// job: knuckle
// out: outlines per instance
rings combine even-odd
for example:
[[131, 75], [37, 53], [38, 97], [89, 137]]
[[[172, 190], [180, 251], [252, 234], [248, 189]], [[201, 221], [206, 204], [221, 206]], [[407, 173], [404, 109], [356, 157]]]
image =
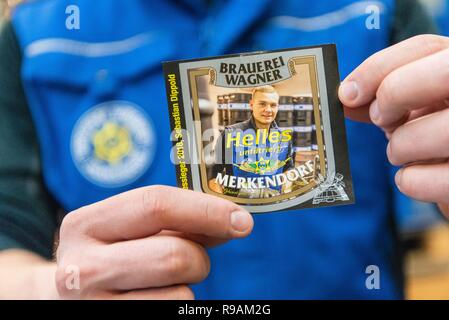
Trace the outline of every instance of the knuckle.
[[83, 225], [83, 221], [81, 216], [83, 208], [80, 208], [80, 209], [73, 211], [66, 215], [62, 221], [60, 228], [60, 236], [63, 237], [67, 236], [73, 233], [74, 230], [79, 230], [79, 228]]
[[209, 196], [203, 195], [199, 195], [196, 200], [198, 211], [198, 218], [206, 225], [212, 225], [217, 226], [216, 231], [221, 237], [225, 238], [229, 238], [233, 237], [234, 233], [233, 229], [230, 223], [231, 218], [230, 216], [232, 212], [239, 209], [235, 204], [229, 201]]
[[209, 223], [211, 220], [213, 216], [213, 214], [211, 204], [208, 198], [201, 198], [203, 199], [199, 201], [198, 208], [200, 208], [199, 212], [202, 216], [202, 220], [206, 223]]
[[210, 260], [205, 249], [201, 245], [191, 242], [192, 246], [187, 246], [185, 240], [180, 239], [175, 241], [171, 241], [170, 243], [168, 252], [165, 258], [165, 271], [170, 275], [175, 275], [179, 277], [182, 274], [184, 278], [189, 279], [188, 283], [195, 283], [203, 281], [208, 275], [210, 271]]
[[170, 241], [169, 248], [165, 261], [165, 267], [166, 271], [170, 274], [178, 274], [186, 270], [189, 266], [189, 259], [186, 249], [184, 245], [182, 245], [182, 241]]
[[78, 237], [83, 234], [85, 235], [89, 235], [91, 230], [91, 225], [93, 213], [92, 210], [96, 210], [94, 209], [94, 205], [90, 205], [81, 207], [71, 212], [65, 216], [61, 223], [59, 231], [61, 241], [66, 238], [74, 237]]
[[143, 209], [142, 212], [146, 213], [150, 213], [153, 218], [162, 218], [164, 213], [167, 209], [167, 204], [165, 200], [165, 195], [167, 191], [165, 186], [154, 185], [156, 186], [150, 186], [145, 188], [142, 194], [142, 205]]
[[431, 53], [443, 50], [444, 49], [449, 47], [449, 43], [446, 38], [445, 38], [441, 36], [429, 34], [425, 34], [423, 35], [418, 35], [410, 39], [412, 41], [416, 42], [418, 46], [424, 48], [425, 51]]
[[380, 62], [384, 59], [382, 57], [382, 53], [381, 51], [374, 54], [366, 60], [364, 64], [365, 68], [364, 70], [370, 73], [375, 73], [374, 76], [377, 77], [377, 76], [382, 78], [385, 76], [384, 65], [384, 64]]
[[376, 94], [379, 103], [379, 107], [381, 112], [383, 111], [382, 108], [391, 104], [394, 104], [396, 99], [397, 85], [396, 72], [392, 72], [392, 73], [386, 76], [380, 85]]

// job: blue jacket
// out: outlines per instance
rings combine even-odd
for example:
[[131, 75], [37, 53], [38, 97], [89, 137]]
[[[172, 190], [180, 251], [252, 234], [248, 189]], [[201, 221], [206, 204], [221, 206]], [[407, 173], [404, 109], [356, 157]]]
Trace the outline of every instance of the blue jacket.
[[434, 17], [437, 23], [439, 28], [442, 35], [449, 36], [449, 5], [448, 1], [440, 1], [434, 3], [434, 8], [432, 8], [432, 4], [430, 4], [431, 13]]
[[[207, 8], [208, 1], [138, 0], [42, 0], [29, 2], [18, 7], [13, 16], [13, 22], [23, 53], [22, 79], [40, 141], [45, 182], [51, 193], [67, 211], [143, 185], [162, 184], [175, 185], [175, 170], [169, 159], [171, 145], [170, 141], [169, 118], [160, 61], [325, 43], [337, 43], [341, 75], [345, 76], [368, 56], [388, 45], [391, 20], [395, 9], [393, 0], [374, 1], [380, 12], [380, 29], [366, 28], [366, 3], [349, 0], [324, 1], [288, 0], [216, 0]], [[383, 133], [373, 126], [347, 121], [351, 165], [357, 204], [349, 206], [255, 216], [255, 229], [247, 239], [235, 241], [210, 251], [213, 269], [207, 280], [193, 288], [198, 298], [402, 298], [402, 288], [392, 222], [392, 184], [385, 152], [386, 143]], [[369, 264], [378, 266], [381, 273], [379, 290], [367, 290], [365, 283]], [[66, 28], [66, 7], [75, 4], [80, 12], [80, 30]]]

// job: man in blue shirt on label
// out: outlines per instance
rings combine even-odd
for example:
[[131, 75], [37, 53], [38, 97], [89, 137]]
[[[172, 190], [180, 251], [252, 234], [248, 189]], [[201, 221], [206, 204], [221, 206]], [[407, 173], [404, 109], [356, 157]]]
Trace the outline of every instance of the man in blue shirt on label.
[[246, 198], [266, 198], [276, 196], [283, 192], [289, 192], [291, 187], [290, 183], [260, 187], [254, 183], [258, 177], [269, 177], [274, 179], [277, 174], [282, 173], [294, 167], [292, 148], [292, 129], [287, 128], [282, 130], [278, 127], [275, 120], [279, 106], [279, 95], [272, 86], [263, 86], [253, 89], [250, 103], [251, 117], [246, 120], [230, 126], [226, 126], [215, 147], [215, 162], [209, 186], [213, 191], [227, 195]]
[[[356, 205], [252, 216], [237, 205], [218, 198], [175, 188], [176, 180], [174, 167], [170, 160], [170, 132], [161, 61], [336, 42], [339, 52], [341, 73], [344, 77], [371, 55], [391, 44], [417, 34], [434, 32], [433, 25], [416, 1], [397, 0], [359, 1], [252, 0], [212, 1], [71, 0], [27, 0], [15, 9], [0, 36], [0, 180], [0, 296], [7, 298], [109, 298], [125, 299], [254, 298], [316, 298], [395, 299], [403, 297], [401, 262], [394, 223], [394, 185], [385, 149], [388, 143], [384, 133], [373, 125], [348, 121], [347, 129], [356, 199]], [[413, 39], [369, 60], [344, 83], [339, 93], [350, 118], [369, 121], [368, 110], [385, 75], [393, 74], [388, 83], [399, 90], [385, 91], [394, 101], [386, 99], [371, 107], [371, 115], [390, 137], [408, 111], [398, 91], [414, 97], [435, 101], [429, 90], [416, 97], [412, 81], [435, 70], [442, 59], [432, 64], [406, 65], [448, 47], [446, 38], [428, 36]], [[444, 181], [433, 188], [421, 180], [426, 190], [414, 188], [407, 168], [397, 180], [400, 190], [411, 196], [444, 204]], [[395, 165], [416, 159], [405, 142], [405, 150], [390, 149], [389, 157]], [[375, 288], [365, 286], [370, 265], [380, 269], [380, 285]], [[440, 140], [431, 138], [432, 146], [421, 145], [422, 154], [431, 153], [428, 157], [449, 156], [435, 153]], [[79, 23], [66, 23], [62, 17], [66, 11], [68, 20], [80, 16]], [[398, 77], [406, 77], [408, 87], [403, 89]], [[394, 79], [394, 71], [401, 66], [403, 71]], [[437, 98], [444, 101], [441, 87]], [[53, 260], [55, 239], [58, 246]]]

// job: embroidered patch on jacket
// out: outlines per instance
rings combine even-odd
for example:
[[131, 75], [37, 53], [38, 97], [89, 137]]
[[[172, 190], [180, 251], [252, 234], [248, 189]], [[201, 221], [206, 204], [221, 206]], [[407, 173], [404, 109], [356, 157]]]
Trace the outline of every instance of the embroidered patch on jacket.
[[156, 146], [156, 141], [152, 124], [148, 117], [141, 108], [134, 104], [126, 101], [110, 101], [95, 106], [83, 114], [74, 127], [71, 139], [71, 152], [73, 160], [80, 173], [92, 183], [104, 187], [120, 187], [131, 183], [141, 177], [152, 163]]

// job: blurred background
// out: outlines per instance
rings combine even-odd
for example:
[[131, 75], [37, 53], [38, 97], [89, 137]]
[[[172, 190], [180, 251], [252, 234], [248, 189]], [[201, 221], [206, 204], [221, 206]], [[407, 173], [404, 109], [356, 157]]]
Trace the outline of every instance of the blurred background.
[[[434, 205], [420, 202], [407, 202], [402, 199], [397, 199], [397, 218], [401, 239], [405, 253], [406, 295], [408, 299], [449, 299], [449, 222], [441, 216]], [[419, 0], [433, 17], [440, 30], [441, 34], [449, 36], [449, 0]], [[0, 0], [0, 21], [8, 16], [10, 8], [21, 0]]]

